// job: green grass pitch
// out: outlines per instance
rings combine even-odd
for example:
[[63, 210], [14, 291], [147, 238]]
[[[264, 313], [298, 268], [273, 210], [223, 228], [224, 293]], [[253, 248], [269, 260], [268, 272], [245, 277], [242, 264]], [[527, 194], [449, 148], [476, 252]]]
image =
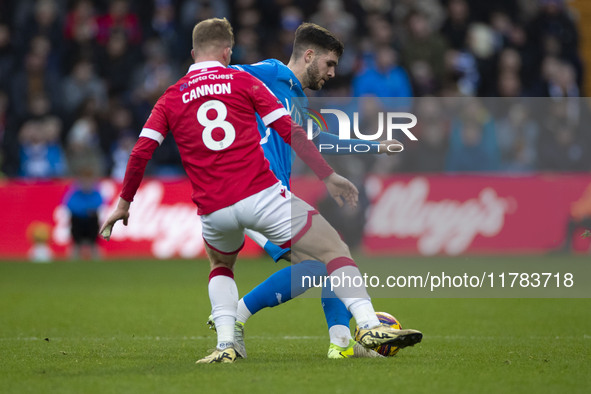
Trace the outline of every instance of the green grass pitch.
[[[250, 357], [230, 365], [195, 365], [195, 361], [215, 346], [214, 335], [205, 325], [210, 308], [207, 292], [208, 264], [204, 261], [166, 261], [55, 262], [50, 264], [0, 262], [0, 390], [4, 393], [189, 393], [229, 392], [321, 393], [388, 392], [421, 393], [587, 393], [591, 384], [591, 301], [587, 299], [373, 299], [376, 309], [393, 313], [405, 327], [421, 329], [425, 335], [422, 344], [401, 351], [394, 358], [327, 360], [328, 338], [319, 300], [310, 298], [298, 299], [276, 308], [264, 310], [249, 321], [246, 328], [246, 342]], [[266, 259], [240, 261], [235, 271], [241, 295], [279, 267]]]

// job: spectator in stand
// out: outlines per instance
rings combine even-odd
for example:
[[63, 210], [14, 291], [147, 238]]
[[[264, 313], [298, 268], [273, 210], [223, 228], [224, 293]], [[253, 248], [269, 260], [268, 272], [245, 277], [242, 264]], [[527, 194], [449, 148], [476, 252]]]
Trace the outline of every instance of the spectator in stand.
[[[258, 9], [255, 1], [242, 1], [237, 4], [236, 15], [236, 22], [237, 33], [235, 50], [237, 51], [235, 61], [239, 63], [254, 63], [258, 61], [262, 58], [260, 41], [263, 36], [262, 10]], [[273, 44], [280, 50], [283, 48], [280, 35], [275, 37]], [[282, 54], [278, 52], [278, 58], [283, 58]]]
[[527, 27], [528, 38], [534, 49], [539, 64], [544, 56], [549, 55], [553, 55], [564, 59], [575, 67], [577, 84], [580, 85], [582, 78], [582, 67], [580, 57], [578, 53], [579, 37], [577, 29], [573, 19], [569, 12], [564, 0], [539, 0], [540, 5], [537, 14]]
[[10, 95], [7, 104], [7, 109], [5, 116], [5, 130], [2, 140], [3, 158], [2, 169], [5, 174], [12, 177], [19, 176], [21, 169], [20, 155], [21, 147], [21, 143], [19, 131], [23, 124], [29, 119], [41, 119], [52, 114], [50, 107], [51, 103], [47, 96], [42, 94], [36, 94], [29, 99], [23, 117], [16, 117], [14, 110], [8, 110], [14, 104], [10, 102]]
[[145, 60], [141, 65], [140, 69], [135, 71], [135, 79], [133, 82], [133, 99], [137, 102], [133, 103], [139, 108], [142, 108], [146, 114], [149, 113], [149, 109], [163, 93], [177, 75], [178, 73], [176, 67], [169, 61], [167, 49], [160, 40], [156, 38], [152, 38], [145, 43], [143, 49]]
[[380, 46], [375, 53], [375, 59], [358, 75], [353, 79], [353, 96], [357, 97], [366, 96], [389, 97], [412, 97], [412, 90], [410, 82], [406, 72], [399, 64], [397, 59], [397, 55], [393, 48], [386, 46]]
[[255, 29], [249, 27], [240, 29], [240, 34], [237, 38], [235, 49], [232, 50], [236, 52], [236, 62], [239, 64], [253, 64], [263, 59], [259, 49], [260, 45], [259, 41], [259, 37]]
[[542, 131], [540, 140], [539, 151], [540, 158], [539, 165], [540, 170], [569, 172], [570, 171], [587, 171], [591, 170], [591, 158], [588, 153], [588, 149], [580, 131], [579, 121], [579, 117], [573, 114], [573, 104], [579, 105], [579, 100], [573, 100], [563, 99], [559, 101], [553, 101], [548, 104], [549, 108], [544, 111], [545, 117], [542, 123]]
[[314, 13], [310, 18], [310, 22], [315, 23], [325, 28], [333, 33], [340, 39], [345, 42], [349, 41], [352, 37], [355, 31], [357, 22], [353, 15], [347, 12], [345, 8], [342, 0], [320, 0], [318, 7], [318, 12]]
[[17, 37], [16, 36], [18, 48], [25, 51], [30, 47], [31, 42], [34, 37], [41, 36], [45, 37], [49, 42], [51, 48], [57, 53], [61, 53], [62, 35], [62, 23], [57, 5], [55, 0], [37, 0], [32, 11], [28, 16], [24, 25], [27, 28], [19, 29]]
[[516, 50], [509, 47], [502, 50], [499, 56], [498, 63], [498, 69], [503, 72], [511, 72], [516, 74], [520, 74], [522, 67], [522, 61], [520, 53]]
[[122, 181], [124, 177], [128, 160], [137, 139], [136, 133], [132, 133], [124, 130], [119, 136], [113, 146], [110, 157], [111, 163], [110, 177], [117, 180]]
[[506, 48], [500, 53], [497, 65], [497, 83], [495, 96], [504, 97], [518, 97], [522, 96], [523, 90], [521, 75], [521, 57], [517, 51], [511, 48]]
[[[555, 73], [559, 63], [559, 59], [554, 56], [545, 56], [538, 67], [540, 71], [534, 74], [528, 78], [528, 90], [526, 96], [533, 97], [548, 97], [549, 95], [548, 85], [552, 74]], [[529, 71], [532, 71], [531, 67]]]
[[522, 97], [522, 91], [521, 80], [517, 73], [509, 71], [503, 71], [499, 76], [497, 80], [497, 92], [496, 96], [501, 97]]
[[418, 64], [424, 63], [428, 66], [437, 81], [442, 81], [444, 77], [445, 71], [444, 57], [447, 49], [447, 44], [443, 36], [433, 29], [426, 15], [417, 11], [413, 11], [408, 16], [407, 21], [409, 36], [401, 48], [401, 64], [405, 69], [409, 71], [411, 79], [415, 77], [414, 72]]
[[63, 97], [59, 76], [57, 74], [50, 72], [46, 69], [47, 63], [47, 58], [46, 54], [34, 52], [29, 52], [25, 57], [24, 69], [17, 71], [10, 80], [11, 86], [10, 91], [11, 107], [14, 114], [17, 118], [22, 119], [27, 116], [28, 108], [28, 104], [34, 97], [43, 96], [49, 98], [49, 104], [53, 111], [58, 112], [60, 108], [60, 104]]
[[406, 42], [412, 34], [408, 29], [408, 21], [411, 16], [416, 13], [419, 13], [426, 18], [426, 22], [432, 31], [438, 31], [442, 25], [445, 19], [445, 11], [440, 0], [399, 0], [393, 3], [393, 9], [392, 14], [394, 18], [393, 22], [395, 30], [395, 35], [400, 37]]
[[182, 42], [179, 36], [179, 28], [175, 12], [175, 6], [172, 0], [156, 0], [154, 3], [154, 9], [150, 24], [150, 28], [152, 35], [158, 37], [168, 49], [171, 55], [176, 57], [178, 61], [183, 61], [188, 55], [182, 51]]
[[494, 95], [496, 88], [496, 69], [498, 44], [495, 40], [495, 32], [491, 27], [483, 23], [474, 23], [469, 28], [467, 40], [467, 51], [474, 56], [478, 70], [479, 77], [478, 82], [477, 91], [472, 93], [475, 95], [487, 97]]
[[38, 53], [46, 59], [46, 72], [54, 74], [59, 78], [61, 78], [61, 55], [60, 51], [53, 47], [50, 41], [46, 36], [42, 35], [35, 35], [31, 40], [29, 46], [30, 52], [34, 53]]
[[65, 19], [64, 36], [67, 40], [72, 40], [79, 35], [91, 38], [97, 37], [98, 29], [97, 19], [92, 0], [77, 0], [71, 10], [67, 14]]
[[39, 119], [32, 119], [25, 122], [22, 126], [19, 132], [20, 146], [20, 168], [19, 175], [24, 177], [33, 178], [52, 178], [65, 176], [67, 172], [66, 161], [59, 139], [61, 132], [61, 122], [58, 117], [51, 116]]
[[463, 50], [465, 43], [469, 25], [470, 23], [469, 6], [466, 0], [449, 0], [447, 4], [447, 17], [441, 29], [441, 33], [445, 38], [450, 48], [456, 50]]
[[558, 61], [554, 68], [550, 71], [548, 83], [548, 96], [557, 98], [562, 97], [580, 97], [580, 90], [576, 81], [575, 69], [572, 65], [564, 61]]
[[8, 25], [0, 22], [0, 90], [4, 90], [9, 88], [10, 84], [9, 85], [10, 78], [17, 64], [17, 58], [16, 49], [11, 41], [12, 35]]
[[5, 164], [6, 160], [4, 152], [10, 146], [7, 142], [6, 133], [8, 125], [8, 96], [6, 92], [0, 89], [0, 179], [4, 178], [5, 174], [4, 175]]
[[[150, 109], [167, 88], [172, 84], [177, 76], [178, 72], [175, 66], [169, 62], [167, 50], [156, 37], [147, 41], [144, 47], [144, 51], [146, 59], [141, 69], [136, 74], [136, 79], [134, 85], [134, 89], [132, 98], [135, 110], [134, 117], [138, 119], [147, 119], [150, 113]], [[168, 136], [164, 141], [160, 147], [154, 154], [150, 164], [147, 168], [147, 172], [152, 175], [171, 176], [179, 176], [184, 175], [177, 147], [173, 139]]]
[[362, 50], [364, 45], [370, 53], [377, 48], [383, 46], [391, 46], [395, 47], [394, 32], [392, 24], [387, 18], [382, 15], [376, 14], [371, 14], [367, 16], [365, 23], [368, 30], [369, 34], [364, 40]]
[[115, 95], [125, 97], [129, 95], [129, 91], [132, 85], [132, 74], [137, 63], [137, 60], [132, 51], [129, 50], [129, 45], [127, 41], [127, 36], [122, 32], [114, 32], [110, 37], [106, 45], [101, 52], [101, 61], [98, 63], [100, 67], [99, 73], [106, 82], [106, 88], [109, 95]]
[[117, 179], [123, 179], [124, 172], [129, 155], [137, 139], [137, 131], [138, 127], [135, 123], [131, 111], [120, 103], [113, 103], [109, 109], [110, 115], [101, 128], [100, 138], [103, 151], [107, 153], [108, 157], [108, 168], [107, 172], [113, 177]]
[[78, 0], [71, 11], [67, 13], [65, 21], [64, 34], [66, 50], [63, 56], [63, 69], [68, 74], [72, 69], [77, 59], [83, 58], [97, 60], [95, 56], [98, 51], [96, 40], [98, 33], [98, 22], [92, 0]]
[[116, 31], [122, 31], [128, 37], [128, 42], [132, 45], [139, 45], [142, 41], [142, 35], [138, 16], [130, 11], [130, 5], [128, 0], [111, 0], [109, 6], [108, 13], [98, 17], [97, 22], [98, 26], [97, 41], [100, 45], [106, 45], [111, 35]]
[[[316, 1], [268, 0], [157, 0], [150, 2], [135, 0], [20, 0], [0, 3], [0, 89], [8, 93], [8, 105], [2, 142], [3, 171], [9, 176], [16, 176], [20, 170], [19, 149], [19, 130], [24, 123], [51, 115], [59, 115], [68, 131], [76, 118], [77, 107], [89, 95], [97, 99], [100, 107], [105, 109], [106, 97], [127, 107], [135, 119], [146, 119], [155, 101], [167, 86], [185, 71], [191, 47], [191, 31], [197, 21], [215, 16], [233, 19], [237, 34], [233, 60], [248, 63], [271, 57], [286, 61], [290, 55], [294, 28], [304, 20], [313, 20], [333, 31], [348, 44], [339, 64], [339, 81], [332, 81], [326, 89], [341, 85], [343, 94], [408, 95], [409, 89], [414, 96], [524, 96], [569, 97], [569, 122], [582, 122], [578, 97], [584, 94], [581, 83], [583, 74], [577, 26], [565, 0], [498, 0], [491, 2], [476, 0], [330, 0]], [[151, 174], [181, 173], [175, 143], [167, 140], [149, 167]], [[513, 147], [503, 146], [503, 157], [518, 161], [502, 168], [530, 168], [531, 162], [512, 157], [523, 155], [521, 137], [507, 140]], [[74, 81], [80, 59], [84, 59], [99, 74], [82, 83]], [[397, 64], [388, 70], [377, 65], [385, 47], [394, 48]], [[101, 137], [102, 155], [112, 155], [112, 141], [118, 140], [118, 134], [113, 136], [110, 144], [104, 144], [105, 136]], [[425, 131], [436, 147], [442, 135]], [[399, 79], [409, 81], [410, 88], [393, 87]], [[586, 147], [579, 132], [575, 132], [575, 139]], [[75, 94], [64, 94], [64, 89], [72, 90]]]
[[80, 107], [78, 116], [68, 133], [66, 141], [67, 143], [67, 157], [71, 173], [75, 175], [82, 173], [88, 168], [93, 168], [96, 175], [101, 176], [105, 173], [105, 160], [101, 149], [97, 117], [97, 108], [96, 101], [92, 98], [87, 98]]
[[427, 172], [432, 173], [441, 172], [445, 167], [448, 149], [449, 139], [449, 132], [450, 122], [447, 116], [440, 100], [433, 97], [425, 97], [415, 101], [416, 107], [412, 112], [416, 115], [418, 120], [417, 127], [412, 129], [419, 141], [419, 142], [409, 142], [405, 144], [405, 152], [401, 156], [403, 160], [402, 170], [412, 172]]
[[555, 111], [557, 114], [556, 118], [564, 117], [564, 124], [571, 125], [576, 128], [581, 124], [582, 108], [583, 101], [579, 98], [580, 92], [575, 80], [575, 72], [573, 67], [569, 63], [559, 60], [548, 62], [546, 89], [543, 95], [563, 100], [554, 100], [550, 102], [557, 104], [551, 107], [551, 112]]
[[64, 79], [63, 86], [64, 95], [62, 101], [65, 110], [68, 115], [72, 115], [82, 104], [86, 99], [93, 99], [100, 108], [105, 107], [107, 98], [106, 89], [104, 81], [95, 74], [94, 65], [90, 60], [82, 59], [75, 64], [71, 74]]
[[[444, 87], [465, 96], [472, 96], [476, 95], [480, 81], [480, 74], [478, 68], [476, 59], [470, 51], [465, 49], [461, 51], [450, 49], [445, 53], [446, 74], [442, 91]], [[456, 94], [452, 94], [454, 97]]]
[[495, 46], [495, 51], [498, 52], [509, 45], [512, 40], [513, 26], [513, 22], [510, 16], [506, 13], [501, 10], [495, 10], [490, 15], [488, 24], [493, 31]]
[[8, 107], [9, 101], [8, 96], [6, 92], [0, 89], [0, 146], [4, 144], [4, 139], [5, 135], [8, 125]]
[[477, 100], [472, 100], [462, 110], [459, 118], [455, 119], [452, 123], [446, 167], [446, 171], [453, 172], [496, 171], [500, 169], [500, 154], [495, 133], [495, 127], [493, 119], [481, 102]]
[[184, 48], [191, 48], [191, 32], [197, 22], [213, 17], [225, 17], [230, 20], [230, 14], [231, 8], [228, 4], [228, 0], [183, 0], [180, 6], [180, 10], [177, 16], [179, 18], [180, 40]]
[[532, 110], [526, 107], [523, 101], [518, 102], [512, 102], [504, 112], [504, 116], [499, 119], [495, 122], [497, 138], [501, 155], [501, 170], [508, 172], [530, 172], [535, 171], [538, 159], [537, 150], [539, 134], [539, 128], [536, 122], [532, 118]]
[[[318, 11], [314, 13], [310, 17], [310, 22], [315, 23], [327, 29], [337, 36], [343, 42], [352, 42], [357, 28], [357, 20], [351, 13], [347, 11], [343, 0], [321, 0], [318, 5]], [[349, 73], [353, 72], [355, 64], [355, 55], [354, 51], [344, 51], [339, 61], [339, 73]], [[291, 46], [294, 36], [291, 34], [283, 38], [286, 45], [285, 50], [287, 57], [291, 54]], [[298, 21], [294, 20], [290, 29], [293, 34], [298, 25], [305, 20], [301, 16]]]
[[[275, 48], [276, 53], [272, 52], [274, 57], [280, 60], [286, 64], [291, 56], [294, 37], [295, 37], [295, 31], [300, 24], [304, 22], [304, 15], [301, 9], [296, 6], [281, 8], [281, 15], [279, 32], [278, 37], [279, 42], [277, 43], [268, 40], [263, 40], [263, 47], [267, 45], [266, 49]], [[342, 57], [339, 63], [339, 69], [341, 69], [341, 65]]]

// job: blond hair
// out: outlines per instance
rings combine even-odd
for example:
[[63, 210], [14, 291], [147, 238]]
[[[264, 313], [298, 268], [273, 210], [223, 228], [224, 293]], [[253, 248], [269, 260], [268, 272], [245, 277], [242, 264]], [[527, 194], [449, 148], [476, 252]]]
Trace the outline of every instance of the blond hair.
[[193, 48], [196, 53], [206, 53], [215, 49], [223, 49], [229, 47], [233, 47], [234, 43], [234, 36], [232, 27], [226, 18], [210, 18], [196, 24], [192, 34]]

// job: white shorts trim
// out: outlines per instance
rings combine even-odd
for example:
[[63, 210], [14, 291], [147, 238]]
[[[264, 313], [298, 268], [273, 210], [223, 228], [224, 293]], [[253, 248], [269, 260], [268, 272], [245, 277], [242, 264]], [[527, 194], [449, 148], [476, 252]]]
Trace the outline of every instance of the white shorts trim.
[[234, 253], [240, 250], [244, 242], [244, 234], [246, 228], [260, 233], [270, 241], [279, 246], [290, 242], [292, 238], [301, 232], [308, 225], [309, 212], [315, 210], [310, 205], [292, 194], [280, 181], [272, 186], [232, 205], [200, 217], [202, 224], [202, 231], [203, 237], [209, 246], [221, 253]]

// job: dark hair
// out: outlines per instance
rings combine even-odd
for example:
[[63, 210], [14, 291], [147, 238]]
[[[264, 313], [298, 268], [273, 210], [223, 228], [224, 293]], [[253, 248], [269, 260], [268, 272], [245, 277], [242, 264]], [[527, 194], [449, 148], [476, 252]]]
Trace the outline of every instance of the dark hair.
[[297, 29], [295, 33], [295, 37], [293, 49], [293, 56], [297, 57], [301, 56], [304, 51], [310, 48], [323, 50], [329, 52], [334, 51], [339, 58], [344, 50], [344, 45], [335, 35], [328, 30], [314, 23], [302, 23]]

